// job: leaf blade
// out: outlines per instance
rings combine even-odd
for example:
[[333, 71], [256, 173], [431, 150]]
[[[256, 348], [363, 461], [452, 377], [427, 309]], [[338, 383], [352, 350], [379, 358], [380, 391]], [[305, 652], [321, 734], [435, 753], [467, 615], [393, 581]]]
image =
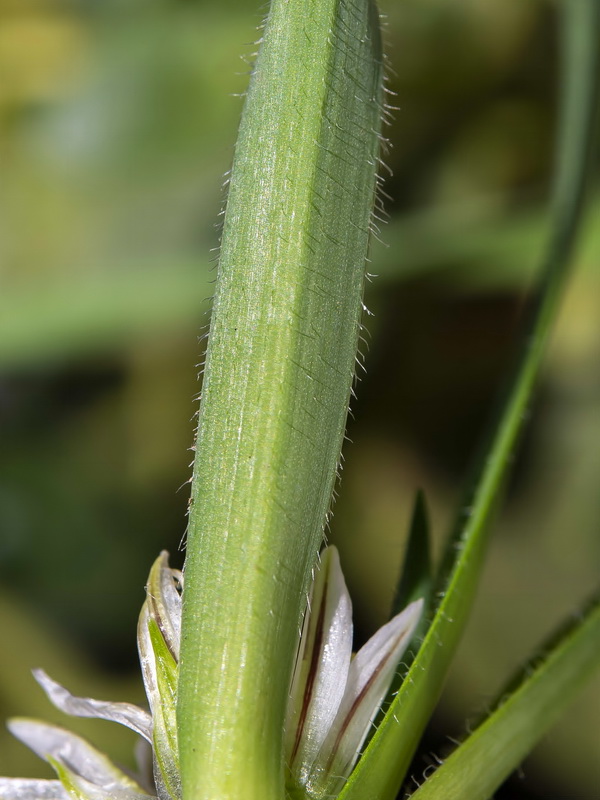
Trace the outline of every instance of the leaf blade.
[[416, 494], [409, 529], [408, 539], [401, 574], [394, 595], [390, 617], [395, 616], [410, 603], [423, 597], [427, 606], [433, 582], [433, 567], [431, 559], [431, 537], [428, 513], [425, 495], [422, 490], [418, 490]]
[[495, 711], [460, 745], [411, 797], [415, 800], [459, 800], [466, 797], [476, 800], [487, 800], [504, 780], [520, 763], [542, 735], [558, 717], [580, 686], [600, 665], [600, 598], [593, 603], [585, 616], [570, 625], [552, 650], [542, 657], [542, 662], [535, 669], [532, 664], [522, 673], [526, 676], [508, 698], [503, 692]]
[[441, 692], [444, 679], [464, 626], [474, 597], [486, 547], [490, 522], [523, 426], [567, 273], [568, 261], [576, 236], [584, 194], [598, 90], [600, 55], [600, 4], [593, 0], [575, 0], [567, 3], [563, 42], [567, 71], [562, 100], [561, 123], [553, 201], [553, 221], [535, 304], [525, 335], [522, 349], [488, 446], [484, 448], [474, 485], [455, 525], [438, 582], [439, 603], [431, 626], [402, 686], [340, 795], [340, 800], [390, 800], [396, 796], [424, 728]]

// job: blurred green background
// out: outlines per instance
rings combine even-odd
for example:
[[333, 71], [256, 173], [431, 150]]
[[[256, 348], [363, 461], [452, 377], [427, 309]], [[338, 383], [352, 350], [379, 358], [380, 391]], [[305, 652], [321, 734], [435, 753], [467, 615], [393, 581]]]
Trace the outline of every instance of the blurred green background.
[[[230, 165], [242, 100], [264, 9], [246, 0], [0, 0], [0, 427], [0, 630], [0, 715], [37, 715], [67, 724], [47, 703], [28, 672], [39, 665], [76, 692], [114, 699], [142, 699], [136, 668], [135, 627], [148, 568], [162, 547], [181, 565], [199, 363], [215, 271], [216, 223], [223, 202], [222, 177]], [[358, 386], [331, 537], [339, 546], [354, 602], [359, 640], [385, 618], [400, 565], [414, 490], [427, 491], [438, 554], [463, 486], [466, 470], [516, 345], [520, 316], [548, 228], [547, 208], [560, 76], [557, 4], [539, 0], [386, 0], [390, 102], [400, 107], [390, 130], [389, 222], [373, 247], [370, 271], [378, 275], [367, 287], [367, 369]], [[414, 764], [417, 776], [465, 730], [465, 719], [486, 707], [504, 680], [556, 624], [586, 597], [598, 576], [600, 561], [600, 184], [597, 158], [576, 266], [527, 433], [496, 529], [476, 608], [430, 736]], [[590, 800], [600, 798], [600, 681], [595, 682], [497, 797]], [[1, 731], [0, 774], [49, 775], [44, 765]], [[73, 723], [130, 765], [133, 737], [104, 723]]]

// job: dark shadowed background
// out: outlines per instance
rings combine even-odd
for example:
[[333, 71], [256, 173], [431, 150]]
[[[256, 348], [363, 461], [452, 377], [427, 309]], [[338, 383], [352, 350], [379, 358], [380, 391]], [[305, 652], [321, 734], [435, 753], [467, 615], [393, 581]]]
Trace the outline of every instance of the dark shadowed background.
[[[196, 372], [212, 289], [222, 177], [229, 166], [257, 27], [265, 11], [250, 0], [0, 0], [0, 438], [0, 717], [22, 713], [60, 721], [30, 677], [29, 668], [41, 665], [76, 692], [109, 699], [142, 699], [136, 663], [135, 628], [149, 566], [162, 547], [181, 565], [197, 384]], [[521, 314], [548, 227], [547, 207], [560, 75], [557, 4], [540, 0], [390, 0], [386, 2], [390, 103], [397, 106], [387, 161], [390, 221], [372, 250], [366, 366], [358, 385], [331, 535], [338, 545], [354, 601], [359, 641], [385, 619], [400, 565], [413, 496], [418, 487], [426, 490], [438, 555], [468, 466], [516, 344]], [[495, 533], [477, 604], [431, 733], [414, 765], [418, 776], [450, 743], [550, 630], [591, 592], [600, 567], [600, 186], [597, 158], [591, 194], [570, 286], [531, 419]], [[596, 681], [497, 797], [506, 799], [597, 800], [600, 795], [600, 683]], [[1, 731], [0, 774], [50, 775], [43, 764]], [[133, 736], [103, 722], [72, 724], [130, 765]]]

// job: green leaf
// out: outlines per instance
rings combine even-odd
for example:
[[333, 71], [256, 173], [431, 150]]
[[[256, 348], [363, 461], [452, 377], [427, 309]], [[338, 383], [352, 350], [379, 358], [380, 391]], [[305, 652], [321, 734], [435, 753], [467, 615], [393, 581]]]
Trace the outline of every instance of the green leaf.
[[418, 800], [487, 800], [504, 780], [519, 764], [543, 734], [556, 720], [585, 680], [600, 666], [600, 600], [596, 600], [585, 615], [578, 615], [575, 623], [571, 622], [554, 645], [545, 649], [544, 654], [525, 669], [512, 692], [502, 691], [496, 709], [444, 762], [411, 797]]
[[416, 495], [409, 530], [407, 545], [400, 579], [395, 592], [390, 617], [395, 616], [410, 603], [420, 598], [424, 598], [426, 607], [431, 591], [433, 575], [430, 550], [430, 528], [424, 491], [419, 490]]
[[270, 800], [283, 797], [282, 731], [299, 626], [330, 503], [342, 444], [359, 337], [365, 262], [376, 182], [382, 93], [379, 18], [370, 0], [273, 0], [245, 105], [235, 156], [224, 223], [218, 280], [208, 346], [192, 486], [184, 592], [178, 710], [180, 752], [184, 800]]
[[413, 634], [411, 643], [398, 667], [385, 701], [376, 718], [372, 735], [384, 718], [391, 703], [399, 690], [407, 670], [412, 662], [419, 643], [421, 642], [429, 624], [428, 612], [432, 597], [433, 577], [433, 567], [431, 559], [431, 542], [430, 527], [425, 496], [423, 490], [418, 490], [416, 494], [411, 518], [407, 545], [401, 572], [392, 603], [390, 619], [399, 613], [412, 602], [422, 598], [424, 602], [423, 613]]
[[596, 105], [600, 42], [600, 4], [594, 0], [571, 0], [565, 4], [564, 49], [566, 64], [556, 179], [554, 190], [554, 216], [547, 254], [536, 300], [523, 342], [522, 350], [489, 444], [484, 447], [472, 490], [462, 508], [449, 544], [439, 582], [439, 604], [431, 626], [402, 686], [340, 796], [340, 800], [390, 800], [396, 796], [425, 726], [437, 702], [447, 670], [468, 617], [481, 571], [491, 518], [498, 501], [524, 422], [558, 304], [580, 216], [592, 131], [591, 121]]

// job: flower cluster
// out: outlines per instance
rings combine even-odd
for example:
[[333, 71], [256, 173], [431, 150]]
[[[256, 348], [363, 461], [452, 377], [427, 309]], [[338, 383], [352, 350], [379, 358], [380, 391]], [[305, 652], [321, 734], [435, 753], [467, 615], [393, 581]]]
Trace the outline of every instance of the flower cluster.
[[400, 660], [410, 642], [422, 612], [423, 600], [417, 600], [379, 629], [356, 654], [352, 655], [353, 630], [351, 600], [345, 583], [336, 547], [328, 547], [322, 554], [320, 568], [316, 574], [302, 631], [292, 683], [286, 726], [286, 755], [288, 788], [294, 796], [314, 798], [336, 797], [357, 760], [366, 737], [386, 695]]
[[[59, 727], [28, 719], [14, 719], [8, 722], [10, 731], [55, 769], [57, 780], [0, 779], [0, 799], [14, 800], [180, 800], [181, 794], [176, 725], [176, 706], [181, 617], [182, 573], [169, 567], [167, 553], [163, 551], [151, 569], [138, 627], [138, 650], [150, 712], [135, 705], [76, 697], [38, 669], [33, 674], [54, 705], [71, 716], [103, 718], [126, 726], [140, 735], [143, 745], [139, 753], [139, 775], [133, 779], [83, 739]], [[285, 728], [285, 744], [288, 792], [296, 798], [334, 797], [353, 768], [372, 723], [420, 617], [422, 601], [414, 603], [380, 629], [353, 658], [351, 604], [335, 548], [329, 547], [322, 554], [321, 565], [316, 575], [298, 647]]]

